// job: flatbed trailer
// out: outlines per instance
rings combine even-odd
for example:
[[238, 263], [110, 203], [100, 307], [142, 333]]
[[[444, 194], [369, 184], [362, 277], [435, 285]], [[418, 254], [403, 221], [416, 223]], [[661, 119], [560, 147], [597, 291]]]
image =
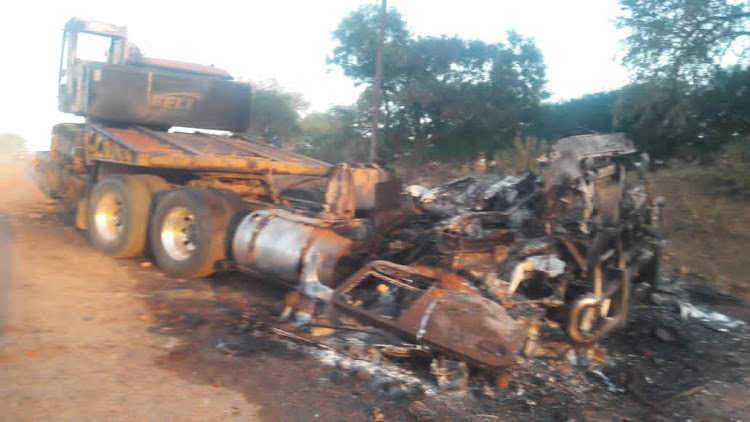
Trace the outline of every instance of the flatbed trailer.
[[[117, 175], [151, 175], [151, 181], [161, 179], [160, 188], [186, 186], [213, 188], [229, 191], [245, 201], [249, 207], [259, 208], [272, 205], [279, 207], [291, 205], [282, 195], [288, 187], [324, 179], [335, 166], [293, 152], [277, 148], [239, 135], [213, 134], [198, 131], [190, 133], [159, 131], [136, 125], [114, 127], [91, 123], [78, 124], [61, 124], [54, 127], [50, 152], [38, 156], [36, 170], [39, 183], [48, 196], [62, 200], [65, 213], [73, 215], [76, 226], [83, 230], [89, 229], [86, 219], [88, 198], [96, 184], [105, 177]], [[303, 200], [291, 198], [292, 203]]]
[[105, 162], [166, 169], [184, 169], [196, 172], [210, 172], [260, 174], [274, 173], [318, 176], [327, 174], [332, 165], [290, 151], [281, 149], [237, 135], [217, 135], [198, 131], [191, 133], [157, 131], [142, 126], [110, 127], [94, 124], [83, 124], [74, 128], [66, 127], [66, 132], [76, 135], [74, 139], [65, 139], [66, 144], [72, 142], [87, 166]]
[[273, 199], [283, 185], [279, 186], [274, 180], [275, 176], [324, 177], [332, 170], [332, 165], [289, 151], [281, 149], [238, 135], [219, 135], [196, 131], [191, 133], [158, 131], [141, 126], [112, 127], [93, 123], [61, 124], [54, 127], [49, 155], [40, 157], [37, 166], [38, 176], [49, 195], [76, 202], [86, 196], [86, 192], [104, 175], [119, 173], [140, 173], [157, 175], [174, 184], [227, 188], [250, 199], [269, 198]]

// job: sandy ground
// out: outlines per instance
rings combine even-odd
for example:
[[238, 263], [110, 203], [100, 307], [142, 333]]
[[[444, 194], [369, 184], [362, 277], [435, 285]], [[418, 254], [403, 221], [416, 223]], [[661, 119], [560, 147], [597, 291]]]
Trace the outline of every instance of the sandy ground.
[[2, 326], [0, 335], [0, 420], [12, 421], [69, 420], [83, 421], [254, 420], [260, 406], [250, 402], [239, 393], [206, 385], [197, 385], [157, 366], [156, 360], [169, 344], [169, 338], [148, 332], [149, 319], [142, 299], [136, 292], [137, 281], [117, 262], [93, 252], [75, 230], [56, 221], [55, 209], [31, 183], [21, 164], [4, 166], [0, 207], [2, 226], [0, 244], [0, 314]]

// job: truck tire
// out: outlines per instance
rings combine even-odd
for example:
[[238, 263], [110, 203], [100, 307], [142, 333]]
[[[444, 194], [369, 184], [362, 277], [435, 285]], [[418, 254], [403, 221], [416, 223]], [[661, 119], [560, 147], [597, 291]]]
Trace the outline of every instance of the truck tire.
[[213, 273], [216, 263], [226, 258], [225, 246], [229, 224], [233, 214], [231, 206], [223, 196], [210, 189], [194, 187], [182, 187], [168, 192], [160, 199], [154, 212], [150, 231], [151, 250], [158, 267], [168, 275], [183, 278], [201, 278]]
[[116, 258], [128, 258], [140, 256], [144, 253], [150, 212], [153, 194], [155, 190], [168, 187], [164, 181], [156, 176], [140, 175], [111, 175], [103, 178], [95, 186], [88, 200], [86, 219], [86, 226], [91, 244], [99, 251]]

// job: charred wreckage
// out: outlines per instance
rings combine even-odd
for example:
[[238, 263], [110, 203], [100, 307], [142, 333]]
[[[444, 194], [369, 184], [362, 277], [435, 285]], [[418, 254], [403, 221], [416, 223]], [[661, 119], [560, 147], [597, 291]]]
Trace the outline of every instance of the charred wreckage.
[[[472, 366], [492, 370], [512, 365], [518, 353], [531, 353], [541, 324], [560, 330], [571, 343], [592, 344], [611, 331], [626, 325], [631, 289], [637, 283], [654, 283], [658, 272], [661, 242], [657, 229], [664, 201], [651, 196], [642, 169], [646, 162], [635, 163], [636, 150], [624, 134], [597, 134], [563, 138], [542, 158], [542, 173], [482, 179], [463, 177], [433, 189], [410, 185], [403, 190], [396, 179], [374, 185], [374, 211], [366, 218], [353, 218], [345, 223], [337, 219], [327, 219], [325, 210], [316, 216], [304, 216], [279, 210], [258, 211], [245, 217], [236, 232], [233, 245], [235, 260], [253, 270], [295, 284], [295, 291], [289, 294], [282, 318], [311, 336], [330, 335], [336, 328], [345, 332], [379, 329], [390, 342], [381, 345], [384, 354], [440, 356]], [[356, 216], [356, 200], [338, 190], [337, 203], [351, 203], [350, 215]], [[349, 196], [363, 191], [348, 190]]]
[[[84, 123], [63, 123], [53, 127], [50, 151], [37, 155], [36, 176], [40, 188], [73, 215], [76, 226], [86, 231], [93, 248], [116, 258], [138, 257], [149, 249], [159, 269], [174, 277], [199, 278], [221, 270], [237, 270], [292, 285], [281, 317], [296, 329], [276, 331], [297, 340], [310, 340], [334, 349], [337, 333], [368, 333], [380, 336], [377, 347], [392, 355], [442, 356], [435, 365], [435, 373], [445, 373], [445, 359], [490, 370], [511, 365], [518, 353], [529, 353], [541, 326], [554, 327], [574, 343], [590, 344], [626, 323], [632, 285], [656, 280], [661, 245], [657, 230], [664, 201], [651, 196], [644, 175], [646, 160], [636, 163], [636, 150], [624, 134], [592, 134], [561, 139], [544, 158], [542, 173], [484, 179], [465, 177], [436, 188], [406, 186], [376, 165], [332, 165], [240, 135], [249, 127], [251, 87], [216, 67], [143, 57], [129, 41], [125, 27], [73, 18], [66, 23], [59, 76], [59, 110], [86, 118]], [[105, 61], [82, 60], [77, 54], [78, 36], [103, 37], [111, 41]], [[232, 134], [173, 131], [174, 127], [213, 129]]]

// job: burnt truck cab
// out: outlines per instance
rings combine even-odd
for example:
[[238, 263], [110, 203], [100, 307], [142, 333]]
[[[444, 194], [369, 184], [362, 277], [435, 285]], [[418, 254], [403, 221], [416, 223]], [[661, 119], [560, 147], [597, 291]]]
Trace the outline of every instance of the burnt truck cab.
[[[143, 57], [136, 46], [128, 42], [127, 27], [73, 18], [65, 24], [59, 72], [59, 110], [87, 118], [88, 120], [113, 124], [135, 124], [162, 129], [174, 126], [244, 132], [249, 125], [251, 88], [249, 84], [236, 81], [224, 70], [215, 67], [169, 60]], [[81, 54], [81, 40], [94, 37], [108, 45], [106, 52], [102, 51], [102, 61], [84, 59]]]

